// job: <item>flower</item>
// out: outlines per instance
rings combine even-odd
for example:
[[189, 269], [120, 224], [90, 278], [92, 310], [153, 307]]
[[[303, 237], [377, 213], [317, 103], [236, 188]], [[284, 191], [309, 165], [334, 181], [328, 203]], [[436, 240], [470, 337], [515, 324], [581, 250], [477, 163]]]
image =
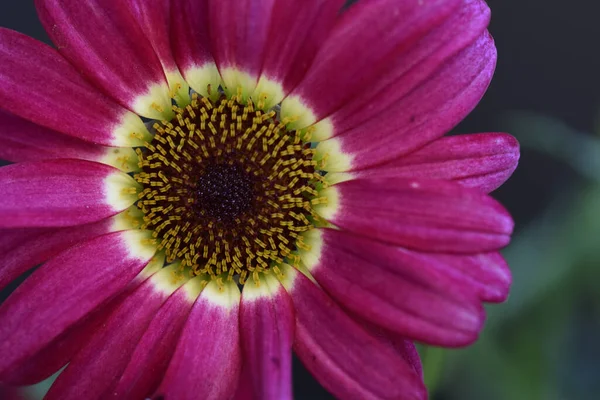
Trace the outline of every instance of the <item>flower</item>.
[[322, 385], [338, 398], [425, 399], [420, 362], [412, 341], [451, 347], [468, 345], [476, 339], [484, 321], [482, 302], [502, 302], [509, 292], [510, 273], [498, 250], [508, 244], [514, 224], [506, 211], [486, 193], [502, 184], [517, 166], [518, 144], [510, 135], [497, 133], [442, 137], [476, 105], [490, 82], [497, 55], [488, 31], [489, 9], [481, 0], [363, 0], [342, 12], [343, 0], [36, 0], [37, 11], [57, 50], [11, 30], [0, 29], [1, 157], [17, 163], [0, 168], [0, 247], [4, 254], [0, 286], [44, 262], [0, 307], [0, 381], [13, 385], [31, 384], [49, 376], [68, 363], [47, 395], [47, 399], [223, 399], [232, 398], [283, 399], [291, 397], [291, 348]]

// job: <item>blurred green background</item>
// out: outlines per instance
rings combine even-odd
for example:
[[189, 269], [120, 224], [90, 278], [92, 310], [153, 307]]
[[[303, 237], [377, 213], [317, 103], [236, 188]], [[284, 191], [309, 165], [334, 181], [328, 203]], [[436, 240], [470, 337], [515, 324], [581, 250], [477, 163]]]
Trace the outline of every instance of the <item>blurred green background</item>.
[[[600, 292], [597, 287], [600, 282], [600, 48], [597, 44], [600, 37], [600, 2], [585, 0], [488, 0], [494, 18], [490, 30], [497, 43], [499, 59], [495, 80], [478, 108], [454, 132], [459, 133], [506, 131], [516, 136], [522, 144], [521, 163], [512, 179], [493, 195], [506, 205], [516, 219], [516, 231], [513, 242], [504, 252], [513, 270], [514, 283], [509, 300], [504, 304], [488, 307], [488, 321], [479, 341], [468, 349], [450, 350], [420, 347], [432, 400], [589, 400], [600, 398]], [[46, 41], [47, 37], [36, 18], [32, 1], [12, 2], [3, 0], [0, 4], [0, 26], [9, 27]], [[295, 362], [295, 392], [298, 399], [328, 399], [332, 398]], [[29, 398], [39, 398], [49, 383], [26, 389]]]

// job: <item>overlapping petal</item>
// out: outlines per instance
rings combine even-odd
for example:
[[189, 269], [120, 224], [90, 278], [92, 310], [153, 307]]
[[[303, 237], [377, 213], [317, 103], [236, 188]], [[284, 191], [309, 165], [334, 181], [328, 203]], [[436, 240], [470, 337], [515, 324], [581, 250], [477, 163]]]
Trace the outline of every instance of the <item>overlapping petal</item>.
[[504, 183], [516, 169], [519, 158], [519, 144], [515, 138], [507, 134], [497, 133], [485, 133], [444, 137], [433, 142], [414, 152], [387, 163], [362, 170], [353, 172], [351, 177], [360, 178], [382, 178], [391, 177], [413, 179], [429, 179], [452, 180], [466, 187], [477, 188], [485, 192], [491, 192]]
[[[211, 281], [201, 293], [191, 311], [163, 380], [155, 396], [185, 400], [199, 399], [218, 400], [232, 397], [235, 393], [240, 373], [242, 361], [238, 326], [240, 293], [234, 282], [226, 281], [222, 290], [216, 281]], [[189, 371], [198, 371], [202, 379], [197, 375]]]
[[[139, 23], [142, 30], [152, 46], [162, 65], [170, 90], [170, 96], [176, 99], [179, 105], [185, 105], [189, 103], [189, 87], [181, 75], [174, 59], [171, 47], [171, 12], [172, 14], [171, 0], [128, 0], [134, 19]], [[176, 25], [181, 22], [175, 20]]]
[[74, 324], [125, 288], [148, 263], [154, 254], [155, 248], [149, 240], [149, 233], [144, 231], [131, 230], [108, 234], [78, 245], [52, 259], [32, 274], [0, 307], [0, 349], [3, 356], [0, 360], [0, 373], [34, 354], [59, 336]]
[[332, 201], [319, 212], [332, 223], [342, 228], [380, 241], [423, 251], [461, 253], [474, 253], [497, 250], [508, 244], [514, 224], [508, 212], [494, 199], [478, 190], [465, 188], [453, 182], [429, 180], [412, 180], [397, 178], [378, 178], [376, 179], [357, 179], [337, 184], [330, 189]]
[[195, 277], [169, 297], [156, 314], [135, 349], [127, 366], [114, 390], [107, 394], [107, 398], [120, 399], [144, 399], [152, 395], [160, 383], [178, 343], [179, 338], [191, 309], [202, 288], [203, 277]]
[[314, 258], [305, 255], [304, 260], [312, 274], [319, 283], [332, 297], [362, 318], [411, 339], [442, 346], [460, 346], [472, 343], [477, 337], [482, 326], [484, 315], [477, 292], [466, 287], [452, 277], [451, 273], [436, 265], [435, 261], [416, 256], [404, 249], [387, 245], [342, 231], [327, 229], [318, 232], [314, 247], [319, 250], [319, 255]]
[[174, 265], [161, 270], [148, 279], [122, 302], [105, 321], [59, 376], [48, 392], [45, 398], [49, 400], [86, 399], [103, 399], [110, 393], [117, 383], [141, 337], [160, 306], [179, 285], [185, 282], [186, 278], [173, 279]]
[[46, 45], [24, 35], [4, 28], [0, 28], [0, 56], [3, 60], [0, 64], [0, 107], [28, 120], [56, 131], [95, 143], [111, 146], [127, 146], [144, 144], [139, 138], [148, 138], [148, 132], [139, 118], [102, 94], [81, 77], [76, 69], [67, 62], [57, 51]]
[[362, 169], [389, 161], [409, 153], [442, 136], [450, 130], [472, 111], [485, 92], [491, 80], [496, 63], [496, 49], [489, 33], [484, 33], [474, 43], [446, 62], [421, 84], [391, 105], [389, 109], [382, 112], [338, 136], [321, 142], [316, 150], [322, 155], [329, 154], [330, 161], [325, 168], [330, 171], [349, 171]]
[[306, 367], [325, 388], [338, 398], [422, 400], [426, 398], [426, 391], [420, 378], [413, 368], [388, 341], [383, 340], [364, 329], [333, 301], [317, 286], [303, 275], [289, 268], [286, 272], [286, 279], [283, 283], [292, 297], [296, 311], [296, 326], [294, 350]]
[[28, 270], [44, 262], [76, 244], [112, 231], [115, 221], [111, 219], [106, 219], [97, 222], [73, 227], [55, 229], [51, 228], [28, 228], [0, 230], [0, 254], [2, 254], [2, 261], [0, 265], [0, 289], [4, 288], [10, 282]]
[[159, 60], [139, 25], [133, 18], [129, 8], [120, 0], [90, 0], [83, 2], [76, 0], [35, 0], [38, 14], [46, 31], [59, 51], [66, 58], [92, 82], [123, 105], [143, 116], [156, 119], [162, 119], [171, 116], [171, 104], [168, 86]]
[[101, 146], [65, 135], [33, 123], [4, 111], [0, 109], [0, 139], [3, 143], [0, 147], [0, 159], [14, 162], [39, 161], [52, 159], [69, 158], [80, 159], [99, 162], [116, 167], [126, 172], [130, 172], [138, 169], [137, 162], [137, 156], [133, 149]]

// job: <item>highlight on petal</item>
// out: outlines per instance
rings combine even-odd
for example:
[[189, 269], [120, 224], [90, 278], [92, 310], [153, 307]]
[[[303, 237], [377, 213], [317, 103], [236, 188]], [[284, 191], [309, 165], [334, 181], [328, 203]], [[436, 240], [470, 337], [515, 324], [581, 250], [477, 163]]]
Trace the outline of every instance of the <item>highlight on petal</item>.
[[[486, 91], [491, 80], [496, 63], [496, 51], [492, 38], [485, 32], [475, 42], [445, 63], [433, 75], [380, 113], [337, 136], [321, 142], [317, 150], [321, 157], [350, 157], [352, 162], [344, 169], [326, 165], [324, 169], [337, 172], [360, 170], [392, 160], [409, 153], [444, 135], [460, 122], [476, 105]], [[326, 143], [333, 142], [336, 146]]]
[[342, 231], [323, 229], [310, 233], [314, 236], [307, 241], [312, 244], [318, 243], [319, 254], [312, 253], [302, 257], [307, 268], [324, 290], [346, 308], [362, 318], [407, 338], [441, 346], [463, 346], [471, 343], [476, 339], [483, 324], [484, 313], [479, 296], [479, 288], [455, 278], [454, 270], [432, 256], [427, 258], [398, 247], [394, 247]]
[[170, 96], [176, 100], [178, 104], [182, 107], [190, 103], [189, 86], [182, 76], [176, 64], [172, 53], [170, 40], [171, 24], [171, 0], [128, 0], [134, 19], [139, 23], [142, 30], [152, 46], [161, 63], [170, 89]]
[[132, 205], [137, 199], [137, 183], [128, 175], [112, 167], [102, 164], [87, 161], [67, 159], [15, 164], [0, 168], [0, 184], [4, 190], [0, 205], [0, 227], [56, 227], [69, 226], [93, 222], [112, 216]]
[[304, 275], [287, 266], [283, 270], [285, 278], [282, 282], [292, 298], [296, 312], [296, 326], [294, 350], [305, 366], [322, 385], [337, 398], [426, 400], [427, 394], [421, 378], [389, 341], [383, 340], [366, 330], [342, 309], [315, 284]]
[[110, 146], [140, 146], [151, 137], [140, 118], [106, 97], [79, 75], [78, 71], [63, 58], [57, 51], [42, 43], [19, 33], [0, 27], [0, 55], [3, 61], [0, 65], [0, 108], [47, 128], [94, 143]]
[[[241, 370], [241, 350], [239, 340], [239, 310], [240, 292], [235, 282], [227, 280], [222, 284], [213, 279], [203, 290], [193, 306], [163, 380], [154, 396], [184, 400], [198, 399], [217, 400], [233, 397]], [[189, 371], [200, 371], [202, 379]]]
[[201, 95], [215, 99], [219, 96], [218, 88], [221, 82], [221, 78], [211, 52], [209, 28], [208, 0], [171, 0], [171, 43], [173, 47], [173, 54], [180, 71], [191, 88]]
[[382, 178], [389, 177], [413, 179], [431, 179], [452, 180], [466, 187], [473, 187], [488, 193], [495, 190], [507, 180], [517, 167], [519, 156], [519, 142], [511, 135], [500, 133], [482, 133], [444, 137], [433, 142], [414, 152], [387, 163], [353, 172], [343, 179], [354, 178]]
[[291, 362], [294, 325], [294, 311], [291, 299], [283, 287], [272, 273], [260, 276], [260, 280], [256, 282], [247, 282], [243, 288], [240, 310], [240, 325], [242, 348], [249, 375], [252, 382], [251, 389], [256, 399], [275, 400], [292, 399], [292, 369]]
[[156, 251], [149, 231], [132, 230], [108, 234], [77, 245], [53, 258], [37, 270], [0, 305], [0, 350], [3, 356], [0, 360], [0, 373], [33, 355], [95, 309], [124, 289], [148, 263]]
[[[85, 77], [123, 105], [135, 112], [146, 117], [156, 119], [169, 119], [172, 115], [169, 89], [159, 60], [139, 25], [132, 17], [129, 7], [124, 7], [122, 0], [88, 0], [84, 2], [77, 0], [35, 0], [38, 15], [46, 31], [61, 54], [83, 73]], [[125, 56], [128, 62], [123, 62]]]
[[141, 337], [162, 304], [187, 278], [181, 271], [177, 271], [179, 264], [173, 264], [155, 273], [121, 303], [106, 320], [93, 336], [69, 363], [67, 367], [59, 376], [50, 389], [45, 398], [49, 400], [54, 399], [74, 399], [78, 398], [95, 399], [104, 398], [116, 385]]
[[137, 171], [139, 168], [137, 164], [138, 157], [132, 148], [109, 147], [98, 145], [65, 135], [33, 123], [4, 111], [0, 110], [0, 139], [2, 143], [0, 150], [0, 159], [14, 162], [37, 161], [71, 158], [94, 161], [109, 165], [127, 172]]
[[503, 247], [509, 243], [514, 224], [508, 212], [494, 199], [478, 190], [465, 188], [453, 182], [430, 180], [412, 180], [397, 178], [357, 179], [344, 182], [327, 189], [335, 193], [335, 207], [326, 207], [326, 213], [321, 213], [330, 222], [346, 230], [380, 241], [413, 249], [433, 252], [472, 253], [494, 251]]
[[114, 389], [107, 396], [114, 399], [143, 399], [151, 396], [159, 385], [174, 353], [182, 330], [194, 303], [207, 282], [207, 277], [197, 276], [186, 283], [172, 294], [156, 313], [136, 347], [127, 366]]

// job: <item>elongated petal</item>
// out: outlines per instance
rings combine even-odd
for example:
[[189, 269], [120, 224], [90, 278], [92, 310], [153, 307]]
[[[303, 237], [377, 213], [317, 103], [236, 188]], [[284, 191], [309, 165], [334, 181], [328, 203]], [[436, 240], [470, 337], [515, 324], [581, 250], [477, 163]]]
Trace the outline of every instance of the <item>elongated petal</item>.
[[182, 275], [174, 278], [174, 267], [170, 266], [159, 271], [146, 281], [126, 299], [116, 309], [59, 376], [45, 397], [47, 400], [58, 399], [63, 400], [74, 399], [102, 399], [106, 397], [106, 393], [110, 393], [117, 383], [141, 337], [159, 308], [172, 292], [188, 279]]
[[293, 300], [296, 311], [296, 331], [294, 347], [295, 352], [307, 368], [320, 383], [337, 398], [384, 399], [426, 399], [426, 392], [421, 378], [388, 341], [382, 340], [367, 331], [351, 318], [330, 298], [310, 280], [290, 267], [285, 271], [286, 279], [283, 283]]
[[443, 346], [459, 346], [469, 344], [476, 339], [482, 326], [484, 314], [477, 291], [453, 279], [451, 271], [447, 272], [404, 250], [344, 232], [332, 230], [321, 230], [314, 239], [319, 255], [312, 262], [305, 257], [307, 267], [323, 288], [336, 300], [361, 317], [410, 339]]
[[145, 35], [149, 40], [161, 63], [170, 88], [170, 96], [177, 99], [178, 103], [182, 105], [189, 103], [189, 87], [181, 75], [175, 62], [171, 47], [170, 39], [171, 25], [171, 0], [128, 0], [134, 18], [140, 25]]
[[76, 244], [112, 231], [114, 222], [111, 218], [93, 223], [71, 227], [55, 229], [49, 228], [26, 228], [10, 230], [0, 230], [0, 252], [2, 256], [0, 264], [0, 289], [4, 288], [10, 282], [31, 268], [44, 262]]
[[136, 191], [137, 183], [128, 175], [112, 167], [102, 164], [79, 160], [51, 160], [38, 162], [14, 164], [0, 168], [0, 185], [3, 189], [2, 198], [0, 202], [0, 227], [52, 227], [69, 226], [93, 222], [114, 215], [132, 205], [137, 199]]
[[221, 290], [216, 281], [211, 281], [202, 292], [192, 309], [164, 378], [155, 396], [163, 396], [167, 399], [190, 400], [194, 399], [217, 400], [231, 398], [235, 393], [241, 367], [241, 351], [239, 341], [239, 328], [238, 324], [240, 293], [234, 282], [227, 281]]
[[219, 96], [218, 88], [221, 82], [221, 78], [211, 52], [209, 28], [209, 21], [208, 0], [171, 0], [171, 32], [173, 51], [174, 56], [179, 69], [191, 88], [203, 96], [210, 96], [214, 98]]
[[413, 151], [448, 132], [466, 116], [474, 108], [489, 86], [496, 63], [496, 51], [492, 38], [485, 32], [471, 45], [449, 60], [418, 86], [392, 104], [387, 109], [338, 136], [321, 142], [317, 148], [317, 153], [321, 156], [328, 154], [329, 161], [325, 167], [330, 171], [352, 171], [383, 163]]
[[77, 353], [101, 328], [108, 318], [121, 303], [143, 283], [164, 265], [164, 254], [156, 254], [148, 264], [120, 293], [104, 303], [68, 328], [61, 334], [33, 355], [22, 360], [0, 374], [0, 381], [7, 382], [21, 386], [34, 384], [46, 379], [55, 373], [69, 362]]
[[413, 179], [430, 179], [453, 180], [464, 186], [477, 188], [485, 192], [491, 192], [500, 186], [516, 169], [519, 158], [519, 144], [515, 138], [507, 134], [497, 133], [486, 133], [445, 137], [435, 141], [412, 153], [385, 164], [354, 172], [352, 176], [361, 178], [378, 177], [395, 177]]
[[323, 38], [327, 37], [333, 26], [337, 15], [344, 3], [344, 0], [307, 0], [299, 2], [294, 0], [279, 0], [275, 2], [270, 24], [268, 44], [265, 50], [261, 74], [258, 84], [252, 97], [265, 102], [264, 107], [269, 108], [281, 101], [300, 82], [311, 65], [316, 54], [323, 42]]
[[127, 366], [114, 390], [107, 394], [107, 398], [136, 400], [148, 398], [157, 388], [166, 370], [177, 345], [181, 333], [190, 311], [202, 288], [203, 280], [199, 277], [191, 280], [169, 297], [156, 314], [135, 349]]
[[35, 384], [48, 378], [69, 362], [74, 356], [89, 340], [123, 299], [123, 293], [104, 305], [101, 306], [70, 327], [55, 339], [33, 355], [14, 365], [9, 369], [2, 372], [0, 376], [1, 381], [20, 386]]
[[249, 96], [255, 88], [261, 69], [268, 40], [271, 19], [276, 0], [207, 0], [209, 5], [211, 48], [224, 83], [226, 91], [236, 94], [237, 90], [241, 90], [244, 96]]
[[3, 143], [0, 147], [0, 159], [14, 162], [37, 161], [65, 158], [81, 159], [98, 162], [113, 166], [127, 172], [137, 170], [137, 156], [133, 149], [101, 146], [59, 133], [50, 129], [35, 124], [4, 111], [0, 110], [0, 139]]
[[24, 35], [4, 28], [0, 28], [0, 55], [3, 61], [0, 65], [0, 107], [28, 120], [59, 132], [91, 142], [111, 146], [141, 146], [144, 139], [149, 140], [149, 134], [139, 117], [120, 106], [102, 94], [79, 75], [76, 69], [67, 62], [57, 51], [46, 45]]
[[465, 188], [453, 182], [410, 180], [392, 178], [360, 179], [344, 182], [330, 188], [332, 201], [319, 212], [331, 222], [338, 226], [361, 235], [385, 242], [419, 250], [438, 252], [474, 253], [496, 250], [503, 247], [509, 243], [513, 227], [513, 222], [509, 214], [497, 201], [478, 190]]
[[46, 31], [60, 52], [92, 82], [123, 105], [139, 114], [150, 118], [161, 119], [171, 116], [171, 105], [168, 86], [160, 63], [150, 43], [144, 35], [139, 25], [132, 17], [129, 7], [123, 5], [122, 0], [90, 0], [83, 2], [76, 0], [35, 0], [38, 14]]
[[279, 400], [292, 399], [292, 373], [291, 359], [294, 325], [294, 312], [291, 298], [273, 275], [266, 275], [261, 279], [259, 287], [250, 281], [246, 284], [242, 293], [240, 316], [240, 326], [243, 352], [253, 384], [254, 398], [268, 400]]
[[36, 271], [0, 306], [0, 350], [3, 356], [0, 360], [0, 372], [31, 356], [60, 335], [67, 329], [113, 296], [117, 295], [144, 267], [153, 256], [155, 248], [149, 244], [149, 232], [135, 230], [119, 232], [106, 235], [78, 245], [54, 258]]
[[[387, 65], [381, 75], [370, 84], [367, 91], [363, 90], [360, 95], [351, 97], [342, 107], [330, 116], [331, 122], [335, 128], [332, 135], [340, 134], [357, 126], [372, 118], [377, 118], [382, 112], [387, 113], [391, 111], [390, 106], [407, 95], [433, 76], [437, 70], [467, 47], [471, 45], [484, 33], [490, 18], [490, 11], [484, 0], [461, 0], [461, 5], [441, 23], [420, 37], [418, 41], [412, 41], [413, 45], [405, 49]], [[460, 72], [456, 71], [450, 78], [454, 77]]]

